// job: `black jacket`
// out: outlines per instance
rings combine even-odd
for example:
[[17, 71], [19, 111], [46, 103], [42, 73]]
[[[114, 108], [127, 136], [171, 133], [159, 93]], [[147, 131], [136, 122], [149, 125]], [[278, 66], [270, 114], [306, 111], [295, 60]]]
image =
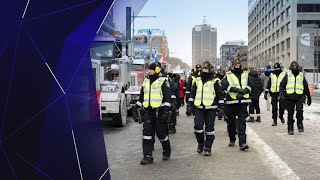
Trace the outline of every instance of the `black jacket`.
[[[217, 106], [224, 103], [223, 100], [224, 97], [223, 96], [222, 90], [219, 82], [216, 81], [214, 84], [214, 88], [216, 95], [215, 99], [212, 105], [212, 106], [216, 105]], [[197, 86], [195, 82], [191, 89], [190, 100], [195, 99], [197, 88]], [[209, 81], [212, 80], [214, 80], [214, 76], [212, 75], [211, 77], [205, 80], [201, 79], [203, 84], [204, 84]], [[202, 106], [204, 105], [202, 104], [201, 104]]]
[[[222, 87], [222, 90], [227, 92], [228, 90], [229, 86], [229, 83], [227, 79], [227, 74], [226, 74], [221, 83]], [[246, 88], [247, 92], [250, 93], [251, 91], [252, 86], [253, 88], [252, 82], [250, 78], [248, 78], [248, 84], [249, 88]], [[238, 78], [240, 85], [241, 83], [241, 74], [234, 73], [233, 69], [231, 72], [236, 75], [236, 77]], [[226, 101], [233, 101], [233, 100], [228, 93], [226, 93]], [[241, 99], [244, 100], [245, 100], [245, 98]], [[227, 102], [226, 102], [227, 104], [229, 103]], [[231, 71], [227, 72], [228, 73]]]
[[196, 73], [192, 73], [189, 77], [187, 82], [185, 94], [186, 94], [186, 100], [188, 103], [188, 99], [189, 101], [192, 85], [192, 76], [196, 78], [198, 77], [198, 74]]
[[257, 71], [253, 71], [249, 73], [249, 78], [252, 83], [251, 91], [250, 94], [250, 98], [256, 100], [258, 100], [260, 96], [263, 91], [263, 86], [261, 78], [258, 76], [258, 72]]
[[[171, 105], [171, 92], [169, 82], [166, 81], [168, 80], [165, 80], [161, 87], [162, 91], [163, 97], [162, 103], [170, 103]], [[144, 96], [144, 88], [142, 87], [140, 92], [139, 101], [136, 103], [140, 106], [143, 106]], [[163, 106], [163, 110], [165, 111], [169, 111], [170, 109], [170, 107], [168, 106]], [[157, 79], [151, 79], [147, 76], [148, 79], [150, 79], [150, 85], [152, 85], [152, 83]], [[149, 107], [145, 109], [153, 109], [149, 106]], [[162, 108], [161, 106], [160, 108]]]
[[288, 75], [286, 74], [282, 81], [281, 80], [279, 91], [279, 95], [283, 95], [287, 98], [285, 99], [296, 100], [301, 99], [305, 96], [310, 97], [310, 93], [308, 85], [308, 81], [307, 83], [305, 76], [303, 78], [303, 82], [304, 90], [303, 94], [296, 94], [295, 92], [292, 94], [287, 94], [286, 91], [286, 87], [288, 80]]

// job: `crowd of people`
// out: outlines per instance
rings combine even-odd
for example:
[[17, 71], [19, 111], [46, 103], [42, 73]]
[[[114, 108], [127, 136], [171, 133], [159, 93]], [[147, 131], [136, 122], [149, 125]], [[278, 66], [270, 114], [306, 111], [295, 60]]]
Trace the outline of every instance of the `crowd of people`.
[[[286, 109], [288, 113], [287, 123], [288, 135], [294, 135], [294, 121], [293, 116], [296, 110], [297, 127], [299, 132], [304, 132], [303, 121], [303, 105], [307, 99], [307, 105], [311, 106], [311, 97], [306, 79], [299, 65], [296, 61], [291, 62], [288, 72], [284, 72], [279, 63], [275, 63], [272, 69], [269, 64], [261, 75], [252, 67], [247, 68], [243, 67], [240, 60], [237, 58], [227, 72], [221, 69], [215, 70], [212, 64], [208, 61], [196, 65], [187, 79], [178, 75], [166, 72], [166, 67], [157, 62], [150, 64], [148, 74], [141, 89], [139, 100], [136, 105], [136, 108], [144, 108], [143, 125], [143, 153], [144, 157], [141, 161], [141, 165], [153, 163], [153, 158], [152, 153], [154, 148], [155, 136], [156, 134], [163, 146], [163, 160], [169, 160], [171, 153], [171, 147], [169, 138], [169, 134], [176, 133], [176, 122], [178, 109], [186, 104], [186, 116], [194, 116], [194, 132], [198, 145], [197, 152], [202, 153], [206, 156], [210, 156], [212, 147], [215, 137], [215, 119], [226, 121], [229, 138], [228, 147], [235, 147], [236, 136], [238, 136], [239, 149], [243, 151], [249, 148], [247, 143], [246, 126], [247, 122], [255, 122], [268, 121], [272, 122], [272, 126], [277, 126], [277, 119], [279, 118], [281, 123], [285, 123], [284, 112]], [[266, 103], [267, 110], [270, 111], [270, 105], [272, 105], [272, 118], [261, 119], [260, 100], [262, 93]]]

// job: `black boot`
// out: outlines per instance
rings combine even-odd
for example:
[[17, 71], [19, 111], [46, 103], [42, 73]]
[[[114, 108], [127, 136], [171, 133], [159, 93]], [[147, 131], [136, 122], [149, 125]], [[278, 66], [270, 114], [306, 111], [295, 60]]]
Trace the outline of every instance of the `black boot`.
[[171, 148], [167, 149], [169, 150], [165, 150], [164, 149], [163, 154], [162, 160], [169, 160], [171, 155]]
[[240, 146], [240, 150], [245, 151], [245, 150], [250, 148], [249, 147], [247, 144], [241, 144]]
[[250, 117], [250, 119], [245, 122], [250, 122], [254, 123], [255, 121], [254, 122], [254, 117]]
[[277, 126], [277, 120], [273, 120], [273, 122], [272, 126]]
[[153, 163], [153, 157], [149, 155], [145, 155], [141, 161], [140, 164], [143, 165], [149, 164]]
[[261, 122], [261, 116], [257, 116], [256, 122]]
[[294, 135], [294, 131], [293, 130], [289, 130], [291, 131], [288, 131], [289, 136], [290, 135]]
[[204, 156], [211, 156], [211, 149], [209, 148], [205, 148], [204, 151]]
[[304, 128], [302, 124], [301, 124], [299, 125], [298, 126], [298, 131], [300, 132], [304, 132]]
[[204, 149], [204, 145], [202, 144], [198, 144], [197, 152], [200, 153], [202, 153]]
[[283, 115], [278, 117], [280, 118], [282, 124], [286, 123], [285, 122], [284, 117], [283, 119]]
[[234, 147], [235, 146], [235, 142], [234, 141], [230, 141], [228, 145], [230, 147]]

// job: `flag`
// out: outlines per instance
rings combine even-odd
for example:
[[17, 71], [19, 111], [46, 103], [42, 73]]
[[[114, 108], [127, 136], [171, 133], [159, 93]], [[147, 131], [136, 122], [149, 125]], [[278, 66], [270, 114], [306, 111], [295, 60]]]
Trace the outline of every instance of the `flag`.
[[159, 62], [157, 55], [157, 51], [155, 50], [153, 55], [154, 57], [154, 62]]

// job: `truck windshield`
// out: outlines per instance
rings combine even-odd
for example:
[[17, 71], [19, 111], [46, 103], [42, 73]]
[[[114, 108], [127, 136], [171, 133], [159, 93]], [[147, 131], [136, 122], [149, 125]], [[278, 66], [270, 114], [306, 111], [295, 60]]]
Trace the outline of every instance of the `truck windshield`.
[[91, 58], [96, 59], [100, 59], [113, 58], [114, 46], [113, 42], [93, 42], [90, 50], [90, 54]]
[[131, 64], [130, 66], [130, 70], [135, 70], [144, 71], [144, 65], [138, 64]]

